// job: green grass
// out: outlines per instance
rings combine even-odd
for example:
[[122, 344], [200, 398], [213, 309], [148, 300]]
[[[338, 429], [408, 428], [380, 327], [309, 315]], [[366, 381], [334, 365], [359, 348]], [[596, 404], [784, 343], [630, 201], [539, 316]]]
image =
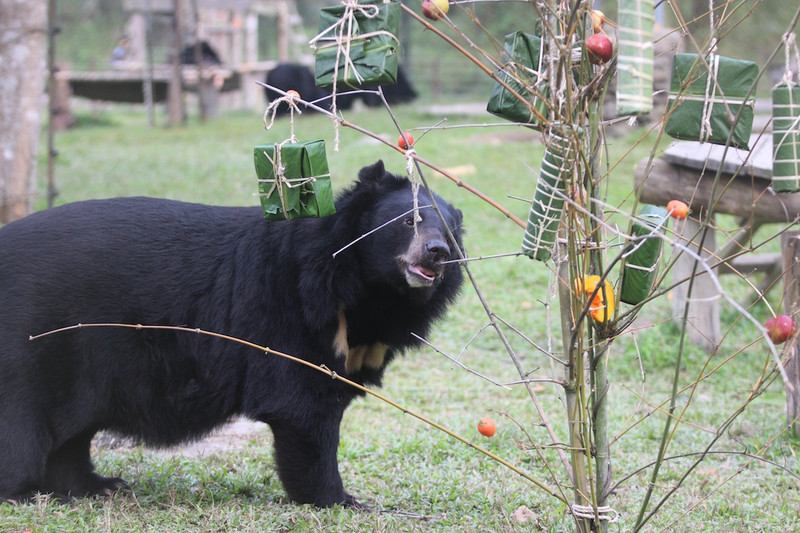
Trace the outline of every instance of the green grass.
[[[99, 471], [125, 477], [133, 490], [106, 500], [82, 500], [66, 506], [45, 502], [18, 506], [0, 505], [0, 531], [72, 531], [295, 531], [318, 530], [388, 531], [571, 531], [575, 526], [563, 505], [521, 477], [448, 436], [372, 397], [356, 401], [344, 418], [339, 463], [346, 487], [368, 504], [387, 512], [367, 514], [339, 508], [322, 510], [288, 503], [272, 466], [269, 431], [258, 432], [241, 449], [196, 459], [141, 448], [132, 451], [96, 449], [94, 455]], [[144, 113], [129, 108], [109, 108], [94, 115], [80, 114], [79, 127], [58, 135], [57, 203], [118, 195], [151, 195], [217, 204], [256, 205], [252, 150], [254, 144], [282, 140], [289, 134], [286, 120], [265, 133], [258, 114], [239, 112], [182, 128], [147, 128]], [[693, 531], [787, 531], [800, 529], [798, 478], [797, 442], [779, 434], [785, 424], [783, 392], [779, 380], [741, 415], [714, 449], [731, 453], [708, 456], [650, 524], [648, 530]], [[551, 442], [524, 388], [500, 389], [461, 369], [431, 350], [420, 350], [391, 365], [381, 393], [475, 441], [554, 488], [559, 481], [570, 498], [571, 492], [553, 450], [536, 453], [531, 445]], [[667, 296], [648, 304], [641, 316], [654, 324], [637, 332], [638, 353], [631, 334], [622, 335], [609, 354], [611, 434], [619, 437], [611, 449], [615, 481], [654, 461], [664, 422], [656, 407], [668, 400], [680, 331], [670, 320]], [[462, 128], [432, 131], [417, 142], [418, 154], [446, 168], [475, 166], [460, 176], [525, 219], [528, 205], [509, 196], [530, 197], [543, 153], [538, 134], [521, 129]], [[711, 366], [736, 353], [731, 361], [698, 386], [692, 398], [687, 391], [678, 396], [678, 409], [689, 406], [667, 455], [703, 452], [720, 424], [745, 400], [767, 357], [764, 341], [739, 351], [758, 336], [753, 326], [739, 321]], [[518, 256], [470, 263], [470, 268], [494, 311], [540, 345], [560, 349], [557, 299], [548, 297], [548, 266]], [[473, 256], [516, 252], [523, 231], [487, 204], [430, 170], [426, 180], [465, 213], [467, 251]], [[391, 171], [403, 173], [406, 161], [397, 152], [344, 128], [340, 133], [340, 152], [333, 152], [333, 129], [328, 118], [304, 115], [295, 127], [299, 139], [325, 138], [335, 189], [346, 186], [361, 167], [382, 157]], [[457, 355], [487, 320], [474, 291], [467, 285], [460, 300], [429, 339], [447, 353]], [[464, 351], [461, 362], [501, 382], [520, 379], [496, 336], [485, 330]], [[608, 204], [630, 209], [634, 164], [653, 148], [651, 140], [638, 146], [616, 166], [607, 183]], [[623, 515], [619, 530], [631, 528], [650, 476], [647, 469], [624, 482], [609, 499], [612, 507]], [[525, 369], [535, 376], [561, 377], [561, 371], [525, 342], [506, 329]], [[560, 439], [566, 439], [563, 393], [554, 385], [545, 385], [537, 393]], [[350, 114], [347, 119], [394, 140], [398, 134], [384, 113], [364, 112]], [[672, 488], [694, 459], [676, 458], [664, 464], [653, 501]], [[694, 383], [708, 360], [705, 352], [689, 346], [682, 360], [680, 386]], [[643, 132], [632, 128], [609, 140], [609, 161], [618, 162]], [[434, 124], [440, 118], [407, 108], [396, 110], [403, 129]], [[488, 414], [498, 422], [498, 435], [487, 441], [474, 429], [479, 418]], [[510, 516], [523, 504], [535, 513], [534, 520], [519, 526]], [[725, 278], [724, 284], [736, 297], [748, 297], [738, 280]], [[790, 470], [747, 458], [742, 452], [757, 454]], [[485, 120], [450, 115], [448, 125]], [[44, 206], [44, 163], [37, 206]], [[737, 316], [726, 309], [722, 319], [731, 323]], [[551, 323], [548, 327], [545, 302], [551, 302]], [[752, 311], [766, 317], [763, 306]]]

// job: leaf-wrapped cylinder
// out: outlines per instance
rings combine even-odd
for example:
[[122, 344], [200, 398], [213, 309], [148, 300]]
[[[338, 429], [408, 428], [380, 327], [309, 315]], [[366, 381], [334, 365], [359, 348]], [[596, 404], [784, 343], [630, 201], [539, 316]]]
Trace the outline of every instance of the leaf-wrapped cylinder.
[[563, 208], [566, 184], [574, 169], [575, 157], [575, 140], [571, 131], [562, 131], [552, 128], [548, 133], [547, 144], [522, 243], [522, 251], [530, 257], [542, 261], [550, 259], [556, 239]]
[[782, 84], [775, 87], [772, 92], [773, 100], [773, 167], [772, 186], [775, 191], [781, 193], [791, 193], [800, 191], [800, 85], [794, 84]]
[[646, 114], [652, 110], [653, 104], [654, 45], [653, 38], [654, 16], [654, 0], [618, 0], [618, 37], [616, 111], [617, 115]]
[[662, 246], [662, 236], [666, 229], [668, 218], [668, 212], [664, 207], [649, 205], [645, 205], [634, 222], [632, 228], [632, 236], [645, 239], [631, 243], [632, 248], [623, 268], [620, 296], [620, 301], [634, 305], [639, 304], [650, 295], [657, 272]]

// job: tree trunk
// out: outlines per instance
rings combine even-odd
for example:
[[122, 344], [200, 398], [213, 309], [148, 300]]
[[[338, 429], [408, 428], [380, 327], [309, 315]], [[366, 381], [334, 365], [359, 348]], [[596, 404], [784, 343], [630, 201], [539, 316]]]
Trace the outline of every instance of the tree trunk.
[[36, 179], [37, 150], [40, 132], [41, 108], [44, 93], [47, 25], [47, 6], [45, 0], [0, 0], [0, 95], [0, 217], [0, 224], [25, 216], [32, 211]]

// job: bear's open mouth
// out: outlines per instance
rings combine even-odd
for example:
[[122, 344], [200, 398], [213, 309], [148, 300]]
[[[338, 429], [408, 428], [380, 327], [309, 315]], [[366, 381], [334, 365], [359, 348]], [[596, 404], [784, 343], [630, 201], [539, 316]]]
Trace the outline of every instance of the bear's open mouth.
[[439, 274], [439, 271], [426, 267], [420, 264], [408, 264], [406, 272], [406, 279], [411, 287], [418, 287], [429, 286], [433, 284]]
[[436, 276], [436, 272], [427, 268], [426, 268], [421, 265], [409, 265], [409, 270], [413, 273], [418, 275], [432, 282]]

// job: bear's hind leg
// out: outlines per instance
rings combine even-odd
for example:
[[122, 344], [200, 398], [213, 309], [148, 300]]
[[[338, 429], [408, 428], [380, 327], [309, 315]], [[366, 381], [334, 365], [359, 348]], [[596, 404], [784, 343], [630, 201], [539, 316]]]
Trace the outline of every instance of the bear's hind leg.
[[322, 508], [340, 504], [358, 508], [366, 508], [354, 497], [345, 493], [338, 468], [337, 453], [339, 441], [339, 420], [329, 420], [311, 430], [282, 423], [270, 423], [274, 438], [275, 458], [279, 477], [290, 499], [297, 503], [310, 503]]
[[90, 444], [95, 431], [87, 431], [72, 438], [50, 453], [47, 459], [41, 491], [52, 493], [58, 497], [67, 500], [75, 497], [96, 496], [108, 496], [120, 489], [127, 488], [126, 482], [120, 478], [99, 476], [94, 470], [90, 456]]
[[44, 469], [46, 453], [46, 444], [37, 438], [33, 432], [25, 432], [16, 427], [12, 430], [0, 425], [0, 502], [7, 501], [14, 503], [28, 498], [33, 494], [39, 491], [44, 473]]

